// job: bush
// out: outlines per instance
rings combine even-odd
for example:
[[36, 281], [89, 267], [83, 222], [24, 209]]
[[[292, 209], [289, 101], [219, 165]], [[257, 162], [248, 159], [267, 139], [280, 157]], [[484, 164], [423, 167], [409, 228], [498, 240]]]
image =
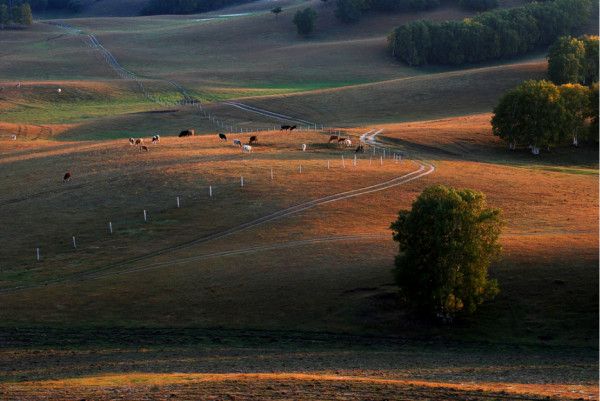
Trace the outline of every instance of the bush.
[[296, 25], [298, 33], [304, 36], [308, 35], [314, 30], [317, 14], [312, 8], [308, 7], [301, 11], [297, 11], [293, 19], [293, 23]]
[[498, 292], [497, 281], [488, 279], [488, 269], [492, 261], [499, 256], [501, 249], [498, 240], [502, 225], [499, 209], [488, 208], [483, 193], [467, 189], [459, 190], [439, 185], [426, 188], [412, 205], [412, 210], [400, 210], [398, 218], [391, 226], [400, 251], [396, 259], [395, 278], [404, 300], [417, 310], [430, 316], [451, 319], [460, 313], [472, 314], [481, 303], [494, 297]]

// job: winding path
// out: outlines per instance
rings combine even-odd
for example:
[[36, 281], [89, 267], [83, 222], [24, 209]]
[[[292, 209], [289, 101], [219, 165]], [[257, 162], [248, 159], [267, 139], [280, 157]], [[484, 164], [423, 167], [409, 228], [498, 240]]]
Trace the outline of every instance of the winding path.
[[[190, 258], [141, 266], [130, 266], [132, 264], [194, 246], [230, 236], [230, 235], [323, 205], [385, 190], [399, 186], [433, 173], [436, 168], [431, 164], [423, 161], [411, 160], [418, 168], [407, 174], [376, 184], [326, 196], [292, 206], [225, 230], [217, 232], [131, 258], [123, 260], [92, 270], [80, 273], [76, 273], [56, 279], [33, 285], [12, 287], [0, 289], [0, 294], [46, 286], [52, 284], [86, 280], [101, 277], [167, 266], [192, 260], [201, 260], [221, 256], [225, 256], [305, 245], [321, 242], [342, 241], [365, 239], [365, 236], [351, 237], [343, 237], [337, 236], [257, 247], [248, 248], [210, 254], [200, 255]], [[123, 78], [131, 78], [139, 82], [134, 74], [121, 66], [107, 49], [98, 42], [94, 35], [87, 34], [93, 46], [102, 50], [108, 62], [119, 74]], [[236, 102], [229, 102], [235, 107], [273, 118], [277, 118], [307, 124], [314, 125], [314, 123]], [[376, 138], [383, 130], [370, 130], [360, 137], [361, 141], [375, 147], [386, 149], [391, 149], [386, 145], [380, 142]], [[83, 34], [81, 30], [66, 24], [51, 23], [74, 33]], [[184, 88], [172, 82], [184, 92]]]

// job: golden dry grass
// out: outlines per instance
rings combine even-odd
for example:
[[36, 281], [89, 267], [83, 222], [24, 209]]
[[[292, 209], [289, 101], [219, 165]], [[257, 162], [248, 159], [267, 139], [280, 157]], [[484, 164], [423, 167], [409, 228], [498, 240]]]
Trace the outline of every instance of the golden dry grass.
[[535, 399], [597, 399], [596, 386], [592, 385], [500, 383], [460, 383], [349, 376], [315, 373], [283, 373], [277, 373], [147, 374], [139, 373], [115, 375], [106, 375], [54, 381], [30, 382], [0, 385], [7, 399], [17, 398], [54, 400], [66, 397], [85, 397], [100, 400], [109, 399], [118, 394], [125, 394], [129, 400], [145, 399], [158, 396], [211, 399], [219, 399], [224, 396], [237, 399], [278, 399], [282, 400], [295, 399], [343, 400], [366, 399], [377, 400], [381, 399], [406, 400], [425, 395], [438, 399], [454, 399], [458, 397], [474, 400], [493, 398], [528, 397]]

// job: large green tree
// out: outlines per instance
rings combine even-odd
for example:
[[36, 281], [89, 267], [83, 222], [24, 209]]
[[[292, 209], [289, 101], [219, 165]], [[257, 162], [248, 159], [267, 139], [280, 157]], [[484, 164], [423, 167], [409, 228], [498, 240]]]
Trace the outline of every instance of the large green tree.
[[546, 81], [538, 81], [530, 80], [511, 90], [506, 93], [495, 108], [492, 123], [493, 134], [507, 141], [512, 150], [518, 145], [530, 146], [533, 154], [539, 154], [540, 147], [548, 147], [556, 145], [564, 139], [565, 135], [564, 125], [565, 111], [560, 99], [560, 91], [553, 83]]
[[564, 84], [559, 87], [561, 103], [565, 111], [563, 121], [563, 128], [566, 136], [572, 137], [572, 144], [578, 147], [579, 139], [588, 137], [589, 130], [586, 126], [586, 120], [592, 116], [590, 90], [588, 87], [577, 84]]
[[584, 77], [583, 73], [584, 69], [586, 52], [584, 43], [578, 39], [569, 36], [565, 36], [560, 38], [550, 47], [548, 55], [548, 75], [551, 81], [557, 84], [572, 83], [578, 83], [583, 81]]
[[484, 193], [467, 189], [455, 189], [438, 185], [425, 189], [412, 205], [412, 209], [399, 211], [398, 219], [391, 225], [394, 239], [399, 243], [399, 253], [396, 259], [395, 278], [404, 299], [419, 311], [432, 316], [450, 319], [461, 313], [472, 314], [481, 303], [494, 297], [498, 291], [497, 281], [488, 278], [488, 269], [492, 261], [499, 256], [501, 249], [498, 240], [502, 226], [500, 210], [488, 207]]
[[315, 26], [317, 15], [316, 11], [309, 7], [308, 7], [303, 10], [298, 10], [295, 15], [292, 22], [296, 25], [298, 33], [301, 35], [306, 36], [313, 32]]

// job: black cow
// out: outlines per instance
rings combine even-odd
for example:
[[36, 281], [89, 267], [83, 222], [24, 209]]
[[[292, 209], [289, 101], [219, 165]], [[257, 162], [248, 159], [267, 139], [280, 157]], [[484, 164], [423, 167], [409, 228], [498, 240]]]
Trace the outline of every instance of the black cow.
[[227, 136], [225, 134], [219, 133], [218, 136], [219, 134], [219, 139], [223, 141], [227, 141]]
[[364, 153], [364, 146], [361, 144], [356, 148], [355, 153]]
[[290, 125], [281, 125], [281, 130], [288, 130], [292, 127]]
[[71, 177], [71, 173], [69, 172], [68, 172], [64, 175], [63, 179], [63, 183], [70, 181]]
[[179, 137], [195, 136], [195, 130], [193, 129], [188, 129], [180, 132]]

